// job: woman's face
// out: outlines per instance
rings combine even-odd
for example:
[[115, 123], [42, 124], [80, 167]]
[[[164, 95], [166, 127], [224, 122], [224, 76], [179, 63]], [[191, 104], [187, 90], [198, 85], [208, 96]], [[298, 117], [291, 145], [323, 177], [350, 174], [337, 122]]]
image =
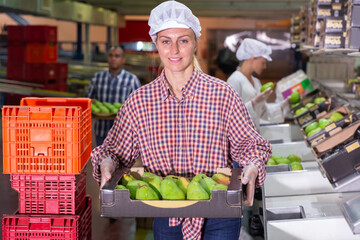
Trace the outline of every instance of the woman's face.
[[183, 72], [187, 70], [193, 70], [193, 56], [196, 50], [197, 46], [197, 42], [194, 33], [191, 28], [187, 29], [181, 28], [171, 28], [159, 32], [157, 35], [157, 39], [156, 44], [159, 54], [160, 58], [164, 65], [165, 70], [168, 70], [174, 72]]
[[267, 60], [263, 57], [257, 57], [253, 59], [253, 67], [254, 71], [256, 74], [261, 75], [261, 74], [267, 67]]

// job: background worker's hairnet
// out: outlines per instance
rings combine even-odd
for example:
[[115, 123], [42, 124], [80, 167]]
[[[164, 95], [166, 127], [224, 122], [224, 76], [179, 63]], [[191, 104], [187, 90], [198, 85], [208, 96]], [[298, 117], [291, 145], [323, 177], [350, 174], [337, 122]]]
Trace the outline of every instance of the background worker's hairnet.
[[269, 61], [272, 61], [270, 55], [272, 52], [271, 47], [257, 40], [249, 38], [247, 38], [243, 40], [236, 53], [236, 56], [239, 61], [241, 61], [249, 59], [252, 57], [263, 57]]
[[200, 34], [201, 28], [200, 23], [198, 19], [192, 12], [188, 7], [181, 3], [174, 1], [167, 1], [160, 4], [152, 10], [149, 19], [148, 24], [150, 28], [149, 34], [155, 43], [157, 33], [163, 30], [171, 28], [190, 28], [195, 32], [196, 37], [201, 37], [201, 32]]

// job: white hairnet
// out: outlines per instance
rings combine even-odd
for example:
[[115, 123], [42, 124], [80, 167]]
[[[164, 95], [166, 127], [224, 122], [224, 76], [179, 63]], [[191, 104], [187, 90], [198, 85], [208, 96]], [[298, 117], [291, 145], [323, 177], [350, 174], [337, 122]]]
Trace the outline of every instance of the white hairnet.
[[192, 11], [188, 7], [181, 3], [174, 1], [165, 1], [154, 8], [151, 12], [149, 19], [148, 24], [150, 28], [149, 34], [155, 43], [156, 35], [157, 33], [163, 30], [171, 28], [191, 28], [194, 32], [197, 37], [201, 36], [201, 28], [200, 23], [197, 17], [193, 15]]
[[272, 61], [270, 55], [272, 52], [271, 47], [257, 40], [249, 38], [247, 38], [243, 40], [236, 53], [236, 56], [239, 61], [246, 60], [252, 57], [263, 57], [269, 61]]

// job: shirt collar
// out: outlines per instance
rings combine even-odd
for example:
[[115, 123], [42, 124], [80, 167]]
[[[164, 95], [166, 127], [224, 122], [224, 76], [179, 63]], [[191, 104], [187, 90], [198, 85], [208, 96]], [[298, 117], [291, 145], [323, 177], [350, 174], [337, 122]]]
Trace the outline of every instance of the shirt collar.
[[[194, 90], [197, 82], [199, 82], [195, 80], [199, 77], [200, 73], [200, 71], [195, 69], [194, 70], [191, 77], [190, 78], [187, 82], [182, 90], [182, 94], [185, 98], [187, 96], [191, 97], [194, 97]], [[166, 100], [172, 93], [166, 80], [165, 74], [163, 69], [159, 77], [160, 79], [160, 83], [162, 91], [162, 100]]]
[[[123, 73], [124, 69], [123, 67], [122, 67], [121, 71], [114, 76], [115, 79], [116, 77], [121, 75]], [[110, 76], [112, 76], [112, 74], [108, 69], [107, 71]]]

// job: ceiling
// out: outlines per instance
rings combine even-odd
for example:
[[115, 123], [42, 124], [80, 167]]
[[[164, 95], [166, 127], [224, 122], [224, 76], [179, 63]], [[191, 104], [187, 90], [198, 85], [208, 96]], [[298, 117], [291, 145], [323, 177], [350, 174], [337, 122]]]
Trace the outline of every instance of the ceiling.
[[[305, 6], [310, 0], [178, 0], [190, 8], [197, 17], [236, 17], [262, 19], [270, 19], [277, 20], [290, 18], [293, 13], [298, 13], [301, 6]], [[82, 0], [79, 2], [87, 3], [95, 6], [114, 10], [121, 15], [143, 15], [148, 16], [153, 8], [164, 1], [156, 0]]]

